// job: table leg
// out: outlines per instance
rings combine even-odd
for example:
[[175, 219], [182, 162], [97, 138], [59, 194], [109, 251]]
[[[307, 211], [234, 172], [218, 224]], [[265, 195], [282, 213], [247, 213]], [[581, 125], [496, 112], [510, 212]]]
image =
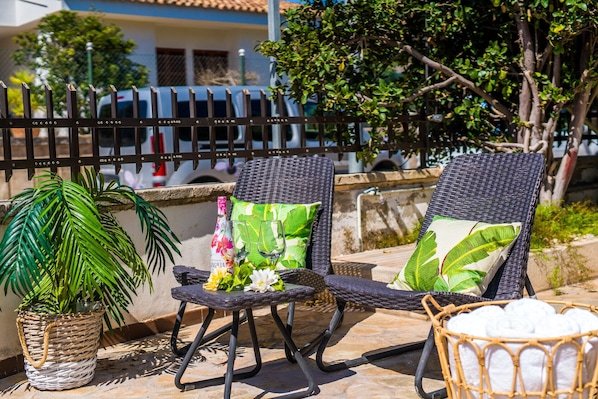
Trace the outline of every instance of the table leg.
[[209, 308], [208, 314], [190, 347], [186, 354], [180, 367], [175, 377], [175, 385], [180, 389], [184, 391], [195, 388], [195, 384], [191, 383], [187, 383], [185, 384], [181, 383], [181, 379], [189, 364], [197, 348], [200, 344], [207, 329], [213, 318], [214, 314], [214, 309]]
[[[178, 356], [185, 356], [191, 345], [190, 343], [178, 349], [178, 336], [187, 302], [181, 301], [171, 336], [170, 341], [171, 351]], [[201, 345], [214, 339], [222, 335], [231, 329], [232, 324], [230, 323], [204, 335], [199, 345]], [[239, 318], [239, 323], [243, 323], [247, 318], [247, 314], [245, 313]]]
[[[175, 377], [175, 385], [181, 390], [186, 391], [213, 385], [224, 383], [225, 387], [224, 397], [228, 399], [230, 398], [232, 382], [241, 379], [251, 377], [257, 374], [261, 368], [262, 364], [253, 315], [250, 309], [246, 310], [243, 318], [240, 318], [239, 311], [233, 311], [233, 320], [231, 324], [231, 335], [229, 345], [229, 355], [225, 377], [220, 377], [188, 383], [181, 383], [182, 377], [199, 345], [203, 343], [205, 333], [214, 316], [214, 309], [209, 308], [207, 316], [194, 340], [191, 344]], [[234, 374], [234, 364], [236, 352], [236, 346], [240, 321], [245, 319], [247, 317], [253, 346], [256, 364], [251, 370], [242, 373]]]
[[[295, 307], [295, 302], [290, 302], [287, 307], [287, 317], [286, 330], [289, 336], [292, 337], [292, 332], [294, 319]], [[285, 355], [288, 361], [295, 364], [295, 360], [293, 354], [288, 346], [285, 341], [284, 347], [285, 351]]]
[[276, 305], [271, 305], [271, 314], [278, 328], [282, 335], [286, 345], [287, 345], [295, 360], [300, 367], [308, 382], [308, 388], [304, 391], [278, 397], [287, 399], [296, 398], [303, 398], [315, 394], [319, 389], [312, 376], [305, 360], [298, 349], [292, 338], [289, 334], [286, 327], [278, 314]]
[[225, 382], [224, 399], [230, 399], [231, 390], [233, 378], [234, 370], [234, 364], [236, 356], [236, 347], [238, 334], [239, 320], [239, 311], [233, 311], [233, 321], [231, 327], [231, 333], [229, 343], [229, 353], [226, 372], [225, 377]]

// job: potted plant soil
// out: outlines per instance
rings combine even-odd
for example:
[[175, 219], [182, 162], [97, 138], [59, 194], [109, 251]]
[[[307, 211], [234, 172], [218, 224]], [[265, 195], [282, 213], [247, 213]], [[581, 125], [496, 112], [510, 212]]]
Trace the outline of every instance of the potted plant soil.
[[[145, 284], [152, 288], [151, 272], [164, 270], [167, 259], [174, 263], [173, 254], [179, 254], [178, 239], [168, 226], [165, 215], [157, 208], [140, 197], [132, 188], [111, 183], [104, 187], [103, 175], [88, 170], [70, 181], [50, 172], [37, 177], [36, 187], [27, 189], [13, 198], [4, 222], [7, 226], [0, 245], [0, 284], [23, 299], [18, 309], [17, 323], [18, 331], [25, 358], [25, 368], [30, 384], [38, 389], [53, 390], [69, 389], [87, 384], [93, 377], [103, 320], [110, 329], [113, 323], [122, 324], [126, 310], [138, 288]], [[142, 259], [130, 236], [111, 211], [114, 204], [133, 206], [144, 234], [147, 263]]]

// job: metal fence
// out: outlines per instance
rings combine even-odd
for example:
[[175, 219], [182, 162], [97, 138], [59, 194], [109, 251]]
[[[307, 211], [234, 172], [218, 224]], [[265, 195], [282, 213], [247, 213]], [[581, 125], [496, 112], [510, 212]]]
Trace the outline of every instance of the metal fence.
[[[26, 170], [29, 181], [41, 169], [70, 168], [71, 173], [78, 173], [82, 167], [92, 167], [99, 171], [101, 165], [114, 165], [117, 173], [123, 164], [136, 164], [138, 172], [144, 163], [154, 163], [157, 167], [164, 162], [173, 162], [176, 169], [182, 162], [191, 161], [196, 169], [199, 160], [210, 159], [213, 167], [218, 160], [227, 159], [232, 164], [235, 159], [276, 156], [300, 156], [322, 154], [338, 154], [339, 158], [347, 153], [358, 152], [362, 149], [363, 120], [348, 115], [311, 115], [300, 105], [298, 115], [286, 115], [282, 96], [278, 97], [279, 116], [270, 116], [270, 101], [268, 93], [262, 90], [259, 99], [259, 114], [255, 113], [255, 100], [245, 91], [243, 99], [243, 111], [239, 116], [233, 113], [230, 92], [226, 98], [226, 117], [215, 116], [213, 99], [208, 96], [206, 117], [199, 116], [194, 101], [195, 91], [189, 87], [189, 109], [186, 116], [179, 116], [176, 105], [178, 93], [173, 89], [170, 94], [172, 117], [158, 116], [157, 91], [152, 87], [151, 117], [140, 116], [139, 90], [133, 90], [132, 115], [125, 117], [119, 116], [118, 103], [119, 92], [112, 87], [110, 116], [99, 116], [97, 94], [91, 87], [88, 94], [90, 117], [81, 117], [77, 102], [81, 95], [74, 87], [68, 86], [65, 115], [54, 115], [52, 91], [46, 87], [46, 111], [42, 117], [32, 112], [28, 99], [30, 94], [27, 87], [23, 86], [25, 112], [23, 118], [10, 117], [6, 86], [0, 81], [0, 129], [2, 141], [0, 171], [4, 171], [6, 181], [10, 180], [15, 170]], [[400, 151], [419, 153], [419, 166], [426, 167], [429, 148], [451, 145], [450, 143], [435, 144], [428, 136], [428, 123], [424, 117], [411, 115], [394, 118], [385, 128], [386, 141], [383, 147], [390, 154]], [[300, 146], [288, 147], [283, 138], [275, 149], [268, 140], [273, 126], [279, 126], [282, 132], [290, 126], [300, 131]], [[157, 132], [164, 127], [171, 127], [173, 132], [170, 145], [171, 151], [164, 151]], [[125, 129], [132, 134], [134, 153], [123, 154], [120, 150]], [[153, 144], [151, 153], [141, 151], [144, 130]], [[105, 145], [106, 133], [114, 152], [106, 155], [101, 155], [100, 146]], [[190, 143], [192, 148], [182, 151], [179, 144], [183, 134]], [[33, 137], [39, 127], [47, 131], [47, 137]], [[67, 151], [57, 151], [61, 140], [69, 146]], [[262, 140], [260, 148], [253, 148], [257, 137]], [[18, 129], [24, 130], [23, 138], [15, 138]], [[25, 149], [19, 154], [12, 150], [18, 146]], [[311, 146], [305, 145], [309, 134], [312, 141]], [[100, 143], [100, 132], [105, 143]]]

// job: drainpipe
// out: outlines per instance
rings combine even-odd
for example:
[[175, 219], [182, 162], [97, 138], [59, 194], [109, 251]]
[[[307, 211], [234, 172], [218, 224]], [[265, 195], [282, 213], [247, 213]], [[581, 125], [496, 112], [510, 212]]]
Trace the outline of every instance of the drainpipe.
[[378, 187], [370, 187], [357, 195], [356, 202], [357, 224], [357, 233], [359, 253], [363, 251], [362, 233], [361, 220], [361, 197], [364, 195], [379, 195], [382, 202], [383, 199]]

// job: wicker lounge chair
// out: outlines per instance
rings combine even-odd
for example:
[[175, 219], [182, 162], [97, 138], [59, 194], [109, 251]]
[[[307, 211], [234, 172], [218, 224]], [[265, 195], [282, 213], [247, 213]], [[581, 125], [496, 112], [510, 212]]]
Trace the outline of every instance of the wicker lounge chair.
[[437, 398], [446, 397], [446, 388], [429, 393], [423, 390], [423, 376], [429, 356], [435, 349], [432, 330], [426, 341], [405, 345], [383, 353], [337, 363], [325, 363], [323, 359], [325, 350], [335, 327], [342, 318], [345, 304], [349, 302], [377, 308], [412, 311], [423, 311], [421, 300], [429, 292], [443, 307], [450, 303], [458, 305], [484, 300], [515, 299], [522, 297], [525, 287], [531, 297], [534, 293], [527, 277], [527, 266], [531, 232], [541, 184], [546, 164], [541, 154], [481, 154], [457, 156], [445, 169], [438, 183], [426, 213], [419, 237], [421, 239], [435, 215], [494, 223], [518, 221], [522, 223], [521, 231], [505, 263], [499, 270], [482, 298], [457, 293], [404, 291], [387, 288], [387, 284], [356, 277], [335, 275], [326, 276], [325, 281], [330, 291], [337, 299], [337, 309], [321, 342], [316, 355], [317, 364], [324, 372], [343, 369], [384, 357], [424, 348], [415, 375], [416, 390], [422, 398]]
[[[281, 276], [285, 282], [313, 287], [317, 293], [325, 290], [324, 276], [331, 272], [330, 250], [331, 242], [332, 206], [334, 187], [334, 164], [330, 159], [323, 157], [293, 157], [285, 158], [256, 159], [246, 163], [240, 173], [232, 195], [241, 200], [257, 203], [309, 203], [318, 201], [322, 202], [312, 228], [312, 235], [308, 250], [305, 269], [296, 269], [281, 272]], [[182, 286], [206, 282], [210, 273], [190, 266], [176, 265], [173, 270], [176, 279]], [[177, 317], [171, 338], [171, 348], [175, 354], [184, 355], [189, 345], [181, 348], [177, 347], [179, 329], [182, 321], [187, 301], [181, 301]], [[287, 321], [287, 330], [291, 335], [294, 315], [294, 301], [289, 306]], [[232, 327], [228, 325], [207, 335], [201, 341], [206, 342], [228, 330]], [[319, 341], [317, 337], [311, 345], [303, 349], [308, 352], [313, 350]], [[293, 362], [293, 356], [287, 349], [287, 358]]]

